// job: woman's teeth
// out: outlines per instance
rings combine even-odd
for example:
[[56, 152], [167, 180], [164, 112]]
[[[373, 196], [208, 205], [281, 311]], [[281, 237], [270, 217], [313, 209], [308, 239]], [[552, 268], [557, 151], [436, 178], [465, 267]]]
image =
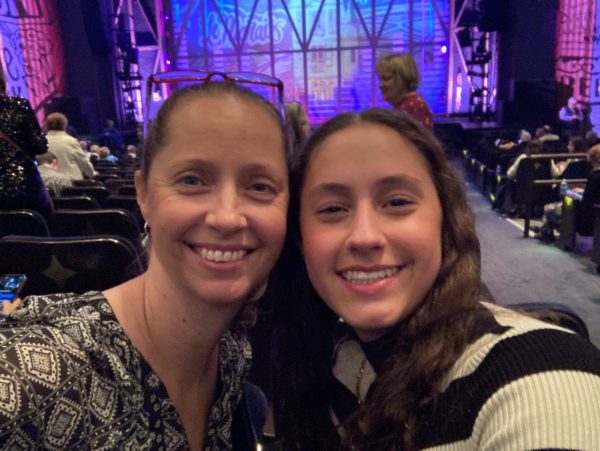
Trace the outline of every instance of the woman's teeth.
[[394, 268], [373, 272], [355, 271], [348, 271], [341, 274], [344, 279], [354, 284], [371, 284], [380, 280], [390, 277], [395, 274], [399, 271], [399, 266]]
[[229, 262], [233, 261], [240, 260], [247, 254], [246, 250], [229, 251], [215, 250], [203, 248], [198, 248], [200, 249], [195, 249], [195, 252], [205, 259], [210, 261], [221, 262]]

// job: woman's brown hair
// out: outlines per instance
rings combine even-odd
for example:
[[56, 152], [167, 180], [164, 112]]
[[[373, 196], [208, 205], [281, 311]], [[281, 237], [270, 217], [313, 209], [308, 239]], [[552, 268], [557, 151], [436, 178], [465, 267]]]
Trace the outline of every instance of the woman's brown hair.
[[[377, 376], [367, 397], [352, 416], [339, 426], [342, 430], [341, 449], [414, 449], [417, 445], [417, 434], [421, 425], [419, 412], [431, 403], [443, 389], [443, 383], [451, 368], [468, 344], [476, 338], [479, 321], [489, 314], [480, 303], [480, 250], [472, 213], [467, 202], [462, 180], [451, 165], [437, 139], [405, 113], [392, 110], [372, 109], [363, 112], [342, 114], [327, 122], [310, 137], [301, 156], [295, 177], [290, 208], [290, 239], [297, 243], [300, 239], [297, 220], [292, 213], [297, 210], [305, 170], [312, 155], [327, 138], [340, 131], [358, 124], [374, 124], [392, 129], [411, 142], [427, 160], [442, 208], [442, 263], [440, 271], [428, 294], [411, 315], [397, 325], [394, 335], [395, 342], [393, 354], [386, 360], [385, 369]], [[286, 390], [295, 389], [304, 396], [311, 397], [309, 390], [303, 389], [302, 377], [321, 377], [324, 384], [330, 376], [332, 343], [320, 343], [323, 353], [313, 346], [314, 358], [322, 358], [320, 364], [312, 365], [312, 374], [302, 375], [302, 365], [293, 365], [292, 357], [282, 358], [284, 367], [277, 374], [281, 399], [276, 402], [277, 425], [281, 430], [287, 445], [301, 449], [324, 449], [331, 446], [331, 437], [314, 437], [327, 432], [316, 421], [327, 421], [328, 405], [309, 406], [296, 396], [284, 394]], [[299, 350], [302, 342], [308, 350], [314, 333], [322, 340], [334, 339], [335, 315], [322, 306], [305, 307], [311, 303], [324, 303], [313, 290], [294, 290], [309, 299], [294, 298], [294, 302], [305, 303], [296, 314], [308, 311], [306, 320], [322, 330], [307, 330], [303, 337], [300, 331], [281, 334], [281, 357], [287, 348]]]

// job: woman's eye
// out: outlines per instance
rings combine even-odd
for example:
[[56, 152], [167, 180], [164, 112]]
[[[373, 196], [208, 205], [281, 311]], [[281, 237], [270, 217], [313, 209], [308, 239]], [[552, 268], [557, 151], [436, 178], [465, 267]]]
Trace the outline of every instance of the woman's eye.
[[255, 183], [251, 185], [250, 184], [250, 188], [253, 192], [260, 193], [267, 193], [272, 194], [270, 193], [275, 193], [275, 188], [272, 186], [268, 184], [264, 183]]
[[202, 183], [201, 179], [195, 176], [184, 176], [179, 179], [179, 183], [180, 183], [187, 186], [194, 186], [201, 185]]

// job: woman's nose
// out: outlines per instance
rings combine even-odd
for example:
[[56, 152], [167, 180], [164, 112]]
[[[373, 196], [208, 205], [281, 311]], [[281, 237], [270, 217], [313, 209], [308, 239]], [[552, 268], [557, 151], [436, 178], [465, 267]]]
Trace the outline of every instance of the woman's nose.
[[211, 206], [206, 216], [206, 224], [210, 227], [215, 229], [225, 234], [234, 233], [248, 226], [246, 217], [242, 210], [238, 197], [234, 190], [228, 189], [215, 196]]

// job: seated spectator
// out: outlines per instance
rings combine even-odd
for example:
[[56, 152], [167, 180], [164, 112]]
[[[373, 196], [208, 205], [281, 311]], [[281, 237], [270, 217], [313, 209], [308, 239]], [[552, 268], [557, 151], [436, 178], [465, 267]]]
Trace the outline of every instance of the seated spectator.
[[[543, 147], [539, 141], [534, 140], [527, 143], [525, 148], [525, 152], [517, 156], [516, 160], [512, 164], [507, 171], [506, 174], [509, 180], [515, 180], [520, 162], [526, 157], [532, 155], [540, 153]], [[510, 192], [509, 189], [510, 183], [503, 183], [500, 187], [496, 195], [496, 198], [492, 205], [492, 209], [497, 209], [502, 213], [507, 213], [511, 216], [517, 216], [522, 213], [519, 208], [515, 208], [509, 211], [504, 211], [504, 205]], [[552, 159], [550, 162], [550, 168], [553, 179], [559, 175], [559, 170]]]
[[90, 162], [86, 157], [78, 141], [66, 132], [68, 121], [65, 115], [61, 113], [53, 113], [47, 116], [46, 121], [48, 148], [56, 157], [58, 161], [58, 171], [74, 180], [81, 180], [85, 176], [89, 178], [93, 177], [94, 173], [94, 169]]
[[561, 138], [559, 136], [553, 133], [551, 127], [548, 125], [544, 125], [544, 126], [537, 129], [536, 132], [536, 139], [543, 143], [544, 142], [553, 141], [557, 141]]
[[[600, 203], [600, 143], [588, 150], [588, 160], [593, 168], [588, 176], [585, 188], [573, 188], [573, 191], [584, 194], [581, 203], [581, 207], [579, 211], [578, 220], [591, 224], [591, 228], [593, 231], [594, 213], [594, 204]], [[549, 243], [555, 241], [554, 231], [560, 229], [562, 214], [562, 202], [549, 204], [544, 208], [544, 222], [537, 237], [543, 241]]]
[[[560, 177], [567, 179], [586, 178], [591, 169], [591, 165], [587, 159], [579, 159], [567, 158], [569, 159], [557, 163], [560, 173]], [[577, 136], [570, 138], [567, 148], [569, 153], [583, 153], [587, 152], [588, 148], [587, 144], [584, 138]]]
[[298, 153], [311, 132], [307, 114], [301, 102], [285, 102], [286, 121], [286, 125], [291, 135], [291, 144], [290, 148], [294, 155]]
[[[541, 153], [542, 147], [541, 143], [535, 140], [530, 142], [529, 141], [525, 148], [525, 152], [519, 155], [509, 169], [508, 169], [506, 174], [509, 178], [514, 179], [517, 173], [519, 164], [522, 159], [528, 156]], [[550, 160], [551, 168], [551, 173], [553, 178], [559, 177], [560, 173], [558, 168], [552, 159]]]
[[596, 132], [592, 130], [591, 130], [586, 133], [585, 138], [585, 139], [588, 149], [594, 146], [599, 143], [600, 143], [600, 138]]
[[114, 164], [118, 162], [118, 158], [111, 154], [111, 152], [109, 148], [105, 146], [103, 146], [99, 148], [99, 153], [100, 161], [109, 161]]
[[521, 152], [525, 147], [528, 142], [532, 140], [531, 134], [527, 130], [523, 129], [520, 130], [517, 142], [513, 142], [511, 141], [503, 143], [499, 143], [497, 147], [502, 150], [511, 150]]
[[60, 196], [62, 189], [68, 187], [72, 187], [72, 180], [67, 176], [58, 172], [58, 163], [57, 158], [51, 151], [43, 154], [36, 156], [39, 171], [45, 186], [53, 191], [55, 195]]

